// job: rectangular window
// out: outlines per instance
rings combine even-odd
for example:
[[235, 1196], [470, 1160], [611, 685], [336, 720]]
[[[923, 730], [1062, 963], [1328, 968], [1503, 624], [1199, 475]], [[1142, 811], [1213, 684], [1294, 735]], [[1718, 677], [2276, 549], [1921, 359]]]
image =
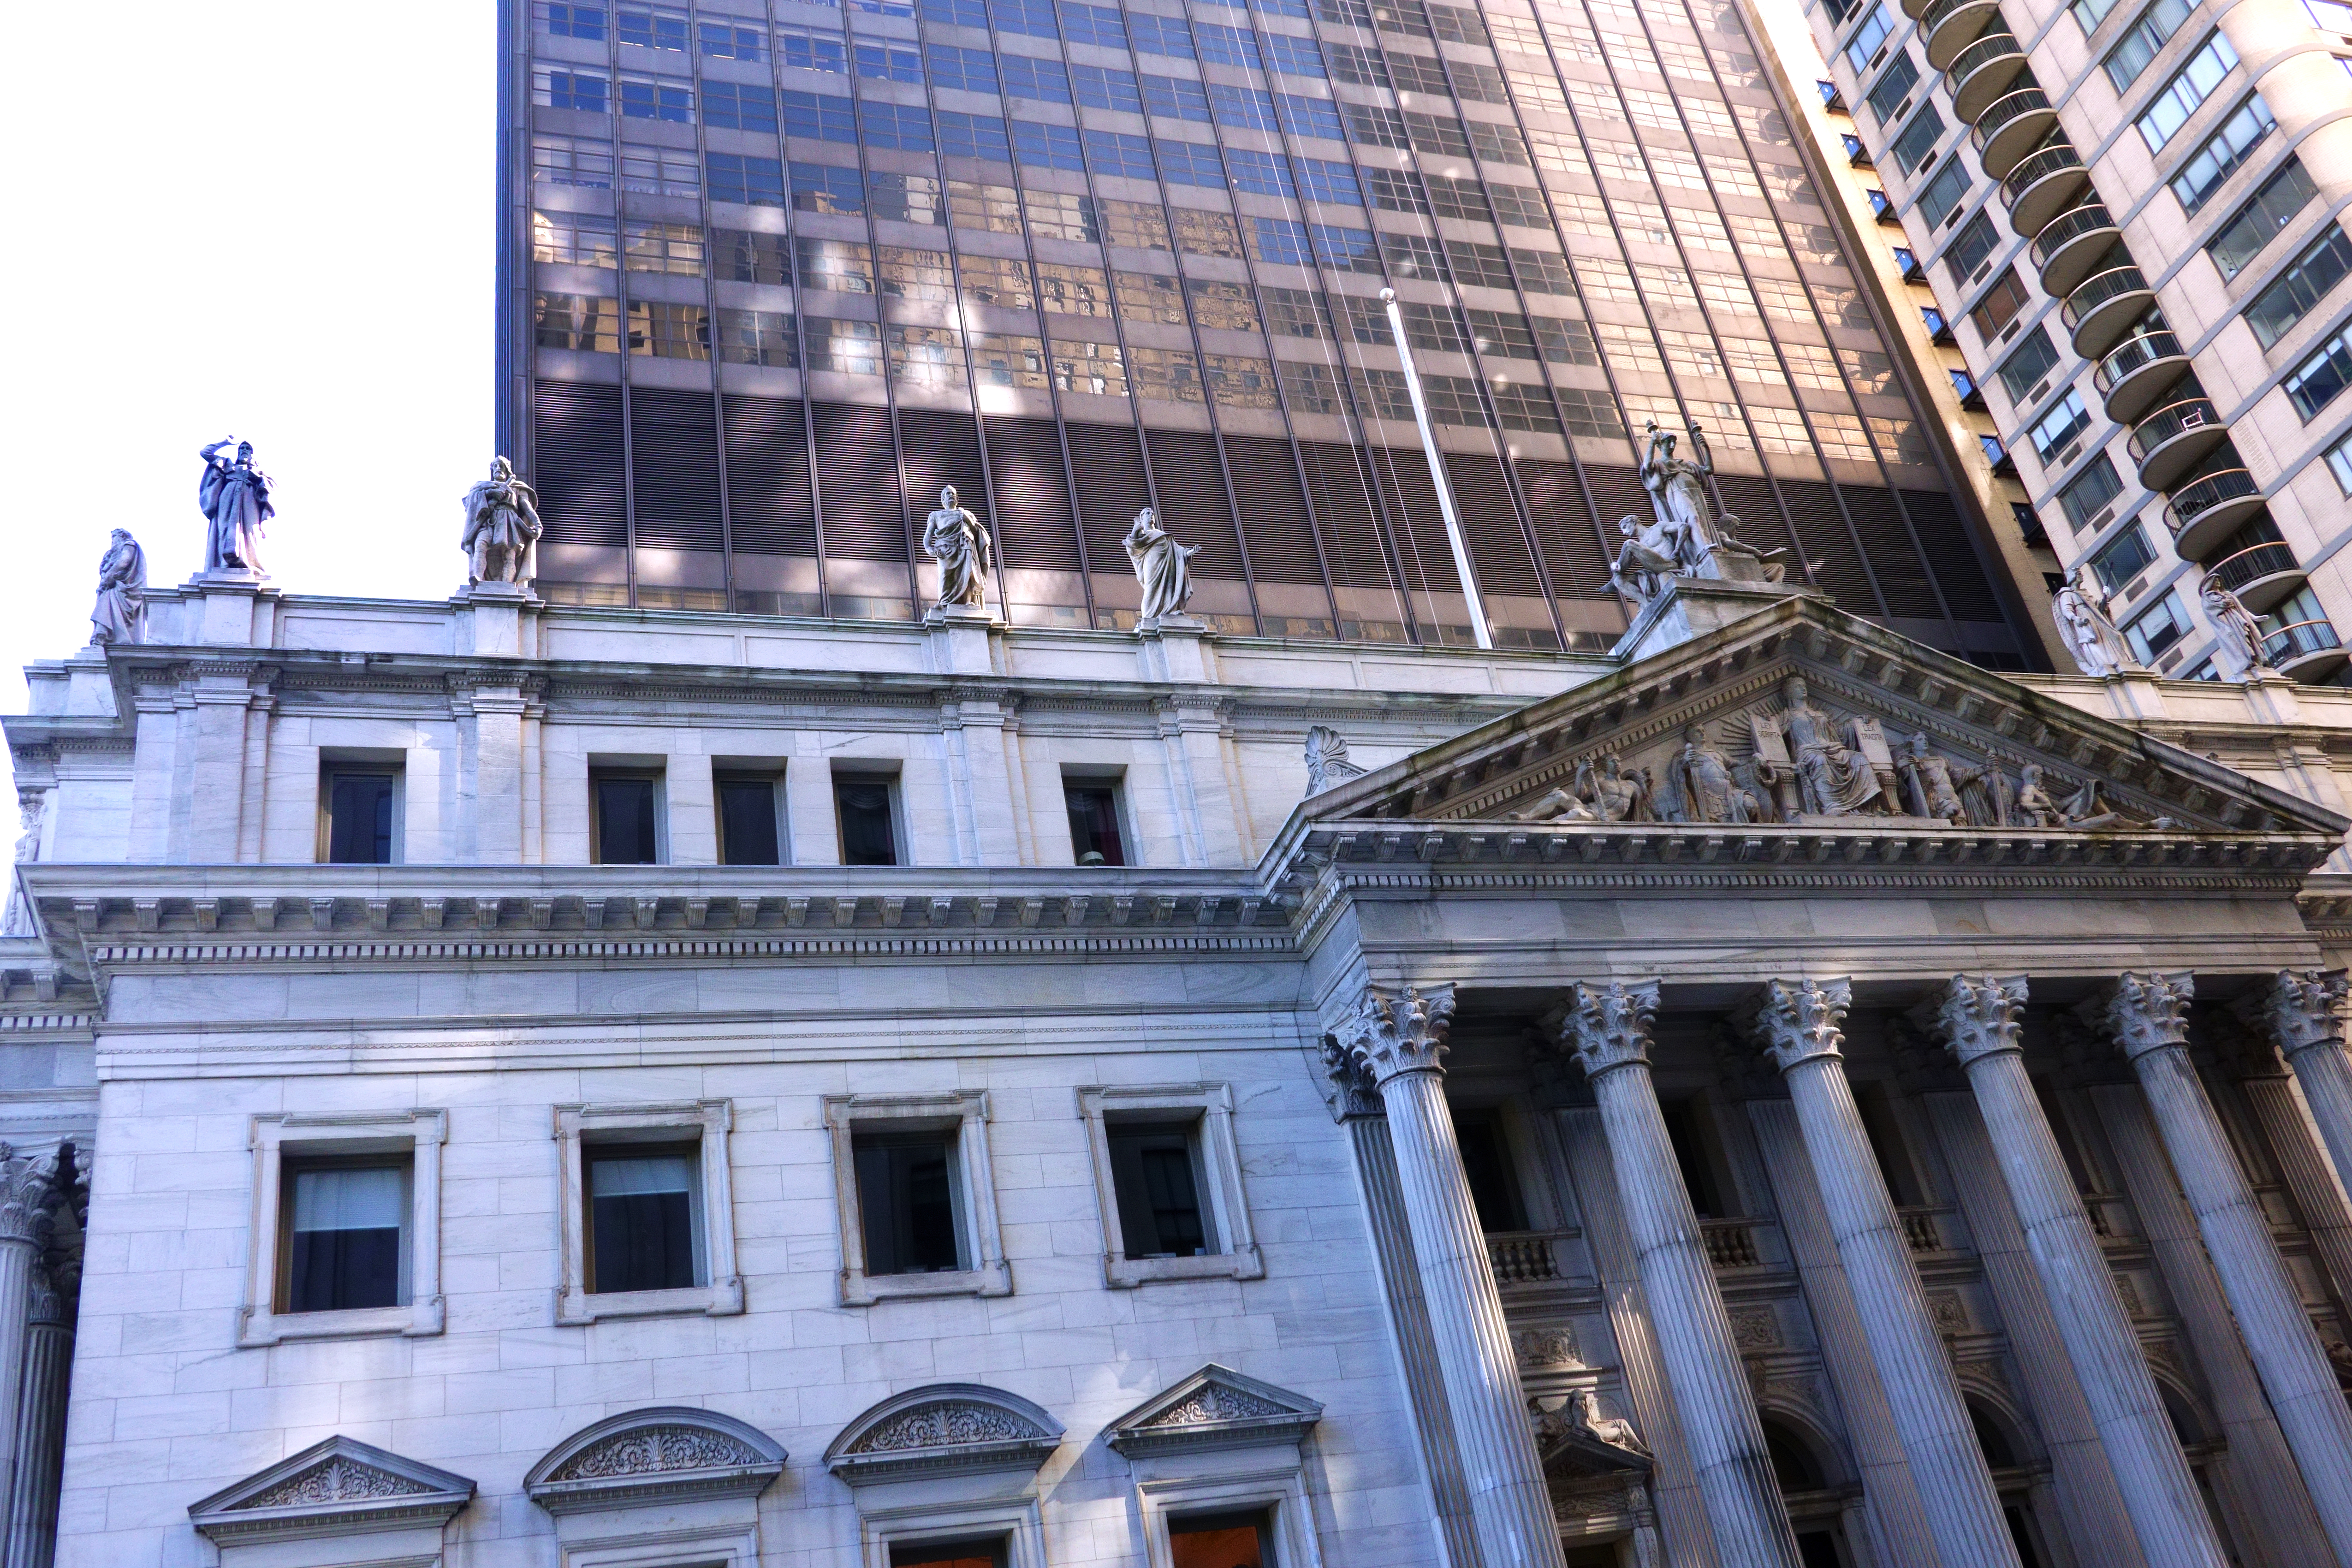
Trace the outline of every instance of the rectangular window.
[[837, 35], [779, 27], [776, 37], [779, 61], [784, 66], [815, 70], [835, 75], [846, 75], [847, 61], [845, 45]]
[[794, 137], [852, 143], [857, 140], [854, 100], [848, 97], [787, 90], [781, 94], [784, 134]]
[[1969, 321], [1990, 346], [2028, 303], [2030, 296], [2013, 266], [2001, 275], [1970, 310]]
[[1129, 32], [1136, 51], [1192, 59], [1195, 53], [1189, 25], [1182, 18], [1154, 16], [1139, 12], [1130, 14]]
[[705, 1283], [699, 1240], [699, 1146], [591, 1142], [584, 1149], [586, 1172], [588, 1292], [594, 1294], [689, 1289]]
[[2352, 346], [2347, 346], [2346, 333], [2338, 332], [2304, 362], [2284, 383], [2284, 389], [2304, 420], [2307, 422], [2343, 391], [2347, 382], [2352, 380]]
[[704, 270], [707, 249], [703, 229], [698, 225], [630, 220], [625, 224], [623, 235], [624, 267], [629, 271], [662, 273], [699, 278]]
[[774, 866], [782, 864], [779, 784], [773, 776], [719, 776], [714, 779], [719, 864]]
[[1972, 285], [1979, 270], [2000, 245], [2000, 237], [1988, 208], [1980, 208], [1955, 236], [1946, 258], [1946, 268], [1956, 288], [1965, 289]]
[[1007, 54], [999, 62], [1003, 93], [1008, 97], [1043, 102], [1070, 103], [1072, 100], [1071, 75], [1060, 60], [1040, 59], [1020, 55]]
[[2294, 328], [2352, 271], [2352, 237], [2335, 221], [2328, 222], [2326, 233], [2294, 259], [2280, 276], [2254, 297], [2245, 309], [2244, 317], [2261, 344], [2267, 349]]
[[2136, 522], [2092, 557], [2091, 565], [2100, 583], [2110, 595], [2120, 593], [2154, 562], [2155, 556], [2142, 527]]
[[1996, 374], [2013, 405], [2028, 402], [2056, 364], [2059, 357], [2045, 324], [2035, 327], [1996, 369]]
[[1204, 62], [1253, 69], [1263, 68], [1255, 36], [1247, 28], [1202, 20], [1193, 28], [1200, 58]]
[[338, 864], [392, 864], [395, 859], [396, 808], [400, 778], [397, 769], [351, 770], [329, 769], [323, 773], [323, 862]]
[[2206, 248], [2225, 279], [2234, 279], [2318, 192], [2298, 157], [2292, 157], [2233, 215]]
[[628, 303], [628, 350], [631, 354], [686, 360], [707, 360], [709, 356], [709, 315], [706, 306], [638, 300]]
[[1919, 70], [1906, 49], [1895, 55], [1870, 89], [1864, 100], [1882, 129], [1892, 122], [1903, 110], [1919, 79]]
[[706, 81], [703, 91], [705, 123], [716, 127], [774, 133], [778, 127], [774, 92], [772, 88]]
[[1080, 0], [1063, 0], [1059, 7], [1063, 35], [1067, 43], [1087, 45], [1124, 51], [1127, 47], [1127, 37], [1118, 7], [1091, 5]]
[[1051, 0], [990, 0], [989, 9], [998, 31], [1054, 39], [1060, 36]]
[[601, 43], [606, 37], [607, 12], [601, 0], [593, 4], [567, 3], [563, 0], [538, 0], [532, 9], [538, 30], [550, 36], [575, 37]]
[[1168, 1525], [1171, 1568], [1272, 1568], [1276, 1562], [1269, 1518], [1261, 1510], [1244, 1513], [1221, 1513], [1171, 1517]]
[[855, 47], [856, 74], [861, 79], [899, 81], [919, 84], [924, 80], [922, 58], [917, 50], [877, 43], [859, 43]]
[[1508, 1140], [1500, 1112], [1494, 1109], [1456, 1109], [1452, 1110], [1452, 1120], [1465, 1176], [1483, 1231], [1492, 1234], [1528, 1229], [1526, 1214]]
[[2189, 15], [2189, 0], [2155, 0], [2103, 60], [2103, 68], [2118, 95], [2126, 91]]
[[2227, 39], [2217, 32], [2185, 63], [2136, 122], [2150, 153], [2159, 152], [2238, 63], [2238, 57]]
[[2154, 605], [2122, 630], [2136, 658], [2143, 664], [2153, 665], [2158, 657], [2183, 640], [2194, 627], [2179, 600], [2178, 592], [2168, 593]]
[[1107, 1118], [1106, 1133], [1126, 1259], [1131, 1260], [1203, 1257], [1219, 1250], [1212, 1221], [1203, 1207], [1198, 1117], [1186, 1123]]
[[834, 782], [842, 863], [846, 866], [895, 866], [902, 863], [898, 844], [897, 780], [895, 774], [835, 773]]
[[651, 773], [596, 773], [591, 774], [592, 834], [595, 850], [593, 863], [607, 865], [646, 865], [660, 863], [658, 823], [660, 776]]
[[889, 1568], [1007, 1568], [1006, 1538], [998, 1536], [941, 1542], [892, 1543], [889, 1549]]
[[2054, 456], [2066, 448], [2089, 427], [2091, 421], [2084, 400], [2078, 391], [2071, 391], [2032, 427], [2029, 435], [2038, 457], [2045, 468], [2062, 465], [2064, 459]]
[[783, 164], [777, 159], [711, 152], [706, 154], [711, 199], [715, 202], [778, 206], [783, 205]]
[[1139, 79], [1146, 112], [1160, 118], [1183, 120], [1204, 123], [1211, 120], [1208, 92], [1201, 82], [1189, 78], [1179, 78], [1146, 73]]
[[1859, 74], [1865, 72], [1874, 61], [1875, 55], [1892, 32], [1891, 21], [1884, 4], [1874, 5], [1851, 37], [1843, 52], [1849, 65]]
[[2326, 460], [2330, 471], [2336, 479], [2341, 489], [2348, 496], [2352, 496], [2352, 436], [2333, 446], [2326, 454]]
[[1017, 163], [1026, 166], [1084, 171], [1086, 164], [1076, 128], [1024, 119], [1013, 121], [1013, 139]]
[[1295, 198], [1297, 193], [1286, 158], [1283, 154], [1237, 147], [1226, 148], [1226, 161], [1232, 189], [1251, 194]]
[[532, 178], [536, 183], [593, 189], [610, 189], [613, 181], [614, 164], [609, 142], [540, 134], [534, 137]]
[[982, 93], [994, 93], [999, 89], [994, 57], [985, 50], [933, 43], [925, 47], [926, 66], [934, 87]]
[[618, 96], [622, 116], [688, 125], [694, 122], [694, 88], [691, 81], [625, 74], [620, 78]]
[[969, 1267], [958, 1216], [957, 1140], [953, 1132], [916, 1132], [852, 1136], [866, 1273], [875, 1276], [955, 1272]]
[[1968, 195], [1971, 178], [1965, 158], [1948, 160], [1920, 195], [1917, 209], [1921, 217], [1930, 228], [1939, 228], [1956, 215]]
[[1127, 866], [1121, 826], [1120, 787], [1114, 780], [1065, 779], [1065, 797], [1076, 865], [1084, 866]]
[[1891, 153], [1899, 169], [1906, 175], [1913, 174], [1931, 153], [1945, 132], [1945, 122], [1931, 100], [1923, 106], [1891, 144]]
[[1280, 33], [1269, 33], [1265, 38], [1269, 67], [1275, 71], [1308, 78], [1324, 79], [1328, 74], [1316, 39]]
[[1143, 113], [1144, 102], [1138, 77], [1129, 71], [1081, 64], [1070, 67], [1067, 73], [1079, 104], [1123, 112]]
[[1225, 181], [1216, 148], [1211, 144], [1156, 139], [1153, 145], [1165, 183], [1220, 190], [1225, 188]]
[[2110, 456], [2103, 450], [2060, 494], [2061, 506], [2076, 533], [2093, 531], [2109, 505], [2122, 491], [2122, 483]]
[[2070, 9], [2085, 37], [2094, 32], [2112, 11], [2118, 0], [2074, 0]]
[[536, 106], [600, 114], [610, 114], [610, 79], [605, 71], [541, 67], [533, 70], [533, 101]]
[[685, 12], [652, 9], [640, 6], [623, 6], [618, 12], [618, 34], [621, 43], [660, 50], [683, 51], [688, 47], [689, 34], [688, 19]]
[[540, 292], [535, 297], [535, 343], [538, 348], [600, 353], [618, 353], [620, 340], [618, 302], [615, 299]]
[[394, 1307], [405, 1301], [407, 1221], [411, 1212], [411, 1162], [406, 1158], [356, 1156], [316, 1161], [287, 1159], [279, 1184], [283, 1195], [284, 1268], [276, 1311], [286, 1313], [342, 1311]]
[[698, 37], [704, 58], [730, 58], [755, 63], [764, 59], [764, 28], [731, 23], [725, 19], [704, 17], [698, 21]]
[[1730, 1217], [1733, 1212], [1727, 1204], [1714, 1157], [1715, 1139], [1706, 1123], [1703, 1107], [1696, 1098], [1685, 1098], [1662, 1103], [1661, 1110], [1670, 1142], [1696, 1214], [1702, 1218]]

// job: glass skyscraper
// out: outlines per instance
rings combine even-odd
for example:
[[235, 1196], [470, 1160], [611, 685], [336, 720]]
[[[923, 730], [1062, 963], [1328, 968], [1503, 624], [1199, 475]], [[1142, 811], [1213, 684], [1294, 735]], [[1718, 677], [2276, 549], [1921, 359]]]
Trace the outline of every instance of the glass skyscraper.
[[1467, 644], [1469, 620], [1378, 291], [1397, 290], [1499, 646], [1605, 647], [1625, 623], [1606, 579], [1623, 514], [1649, 511], [1633, 464], [1644, 425], [1702, 426], [1738, 532], [1856, 612], [1996, 667], [2029, 659], [2013, 591], [1986, 570], [1982, 524], [1883, 315], [1887, 302], [1848, 265], [1855, 237], [1823, 204], [1741, 7], [1729, 0], [1487, 0], [1483, 4], [1032, 0], [726, 0], [682, 9], [602, 0], [510, 0], [504, 52], [499, 439], [542, 491], [541, 592], [562, 602], [908, 620], [929, 595], [919, 527], [948, 483], [994, 528], [1001, 556], [992, 605], [1015, 625], [1129, 626], [1139, 596], [1120, 541], [1144, 504], [1198, 553], [1193, 610], [1229, 634]]

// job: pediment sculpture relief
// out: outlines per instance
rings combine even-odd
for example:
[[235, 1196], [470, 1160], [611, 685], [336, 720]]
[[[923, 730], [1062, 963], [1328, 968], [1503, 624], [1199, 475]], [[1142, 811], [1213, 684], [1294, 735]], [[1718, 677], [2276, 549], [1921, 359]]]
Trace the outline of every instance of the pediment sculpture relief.
[[930, 1384], [884, 1400], [848, 1424], [825, 1451], [827, 1468], [853, 1486], [867, 1480], [961, 1470], [1016, 1469], [1033, 1472], [1059, 1444], [1063, 1429], [1044, 1408], [1005, 1391], [977, 1384]]
[[1322, 1405], [1295, 1392], [1254, 1379], [1211, 1363], [1112, 1422], [1107, 1432], [1109, 1447], [1131, 1458], [1172, 1450], [1246, 1447], [1265, 1443], [1297, 1443], [1321, 1418]]

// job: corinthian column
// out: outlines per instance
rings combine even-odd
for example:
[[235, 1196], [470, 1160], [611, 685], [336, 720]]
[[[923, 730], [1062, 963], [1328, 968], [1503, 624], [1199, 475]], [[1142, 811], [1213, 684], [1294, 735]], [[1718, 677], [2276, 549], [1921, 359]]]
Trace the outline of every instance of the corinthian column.
[[11, 1511], [0, 1517], [13, 1517], [13, 1499], [20, 1456], [20, 1426], [16, 1417], [21, 1403], [34, 1272], [38, 1255], [47, 1247], [54, 1224], [57, 1163], [54, 1156], [23, 1157], [0, 1142], [0, 1499], [8, 1500]]
[[2275, 1247], [2267, 1222], [2235, 1158], [2188, 1053], [2186, 1012], [2193, 993], [2193, 975], [2126, 973], [2100, 1010], [2108, 1033], [2136, 1070], [2183, 1194], [2187, 1199], [2249, 1354], [2337, 1558], [2352, 1564], [2352, 1417], [2315, 1330]]
[[1847, 1080], [1842, 1056], [1842, 1021], [1852, 1002], [1851, 984], [1843, 980], [1770, 982], [1754, 1026], [1758, 1042], [1785, 1079], [1846, 1279], [1939, 1556], [1946, 1568], [2019, 1568], [2016, 1550], [1909, 1255], [1908, 1246]]
[[1369, 985], [1354, 1015], [1337, 1033], [1339, 1042], [1375, 1080], [1387, 1112], [1398, 1182], [1484, 1568], [1564, 1568], [1564, 1559], [1489, 1258], [1465, 1173], [1444, 1089], [1441, 1062], [1454, 1006], [1453, 987], [1396, 992]]
[[2225, 1568], [2226, 1562], [2083, 1205], [2022, 1061], [2019, 1035], [2028, 986], [2024, 978], [1957, 976], [1950, 983], [1937, 1012], [1937, 1030], [1966, 1072], [2034, 1266], [2149, 1568]]
[[1591, 1079], [1645, 1300], [1722, 1568], [1799, 1568], [1801, 1559], [1768, 1456], [1766, 1440], [1652, 1080], [1648, 1055], [1650, 1031], [1659, 1003], [1658, 984], [1576, 986], [1559, 1024], [1560, 1041]]
[[2265, 999], [2262, 1014], [2297, 1081], [2342, 1184], [2352, 1191], [2352, 1059], [2346, 1055], [2343, 1016], [2347, 978], [2345, 972], [2282, 971]]
[[16, 1478], [4, 1561], [6, 1568], [50, 1568], [55, 1552], [68, 1386], [74, 1339], [74, 1305], [79, 1268], [72, 1261], [53, 1256], [34, 1269], [29, 1301], [28, 1326], [18, 1412]]

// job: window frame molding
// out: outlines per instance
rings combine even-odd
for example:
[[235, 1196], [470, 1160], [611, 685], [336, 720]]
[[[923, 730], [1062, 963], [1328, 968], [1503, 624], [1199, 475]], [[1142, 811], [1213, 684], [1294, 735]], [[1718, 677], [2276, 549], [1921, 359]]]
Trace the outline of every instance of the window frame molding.
[[1269, 1514], [1276, 1561], [1286, 1568], [1324, 1568], [1302, 1461], [1296, 1442], [1264, 1444], [1222, 1455], [1204, 1455], [1184, 1460], [1163, 1456], [1129, 1461], [1138, 1473], [1133, 1485], [1146, 1551], [1147, 1568], [1175, 1568], [1171, 1528], [1172, 1518], [1180, 1514], [1224, 1513], [1262, 1510]]
[[[607, 1319], [685, 1315], [731, 1316], [746, 1311], [744, 1285], [738, 1268], [728, 1140], [731, 1130], [731, 1100], [719, 1099], [677, 1102], [562, 1104], [553, 1108], [552, 1135], [558, 1144], [559, 1279], [555, 1293], [555, 1323], [577, 1327]], [[593, 1292], [587, 1289], [588, 1223], [585, 1147], [599, 1133], [695, 1135], [699, 1153], [700, 1199], [698, 1215], [709, 1283], [646, 1291]]]
[[[837, 1276], [839, 1301], [843, 1306], [869, 1307], [884, 1300], [958, 1296], [1000, 1297], [1013, 1294], [1012, 1270], [1004, 1251], [989, 1143], [990, 1100], [985, 1090], [897, 1094], [857, 1093], [824, 1096], [823, 1111], [831, 1152], [841, 1264]], [[853, 1139], [860, 1130], [893, 1131], [953, 1131], [967, 1236], [960, 1237], [974, 1266], [960, 1270], [911, 1274], [870, 1275], [867, 1271]]]
[[[1251, 1223], [1233, 1124], [1234, 1104], [1231, 1086], [1222, 1081], [1160, 1086], [1084, 1086], [1076, 1089], [1076, 1113], [1086, 1127], [1102, 1237], [1104, 1279], [1108, 1289], [1124, 1289], [1163, 1281], [1211, 1279], [1255, 1279], [1265, 1278], [1265, 1261]], [[1169, 1122], [1191, 1120], [1178, 1113], [1198, 1112], [1197, 1135], [1202, 1192], [1221, 1249], [1202, 1257], [1132, 1259], [1126, 1257], [1108, 1138], [1108, 1117], [1138, 1111], [1163, 1116]]]
[[[446, 1326], [439, 1237], [441, 1152], [448, 1135], [445, 1110], [412, 1110], [334, 1114], [265, 1113], [252, 1117], [249, 1137], [253, 1171], [245, 1295], [238, 1310], [236, 1343], [240, 1348], [261, 1348], [289, 1341], [398, 1335], [407, 1337], [439, 1335]], [[315, 1312], [278, 1311], [277, 1286], [289, 1237], [283, 1223], [285, 1161], [290, 1145], [294, 1158], [397, 1152], [404, 1144], [411, 1163], [407, 1245], [409, 1252], [409, 1300], [391, 1306]]]

